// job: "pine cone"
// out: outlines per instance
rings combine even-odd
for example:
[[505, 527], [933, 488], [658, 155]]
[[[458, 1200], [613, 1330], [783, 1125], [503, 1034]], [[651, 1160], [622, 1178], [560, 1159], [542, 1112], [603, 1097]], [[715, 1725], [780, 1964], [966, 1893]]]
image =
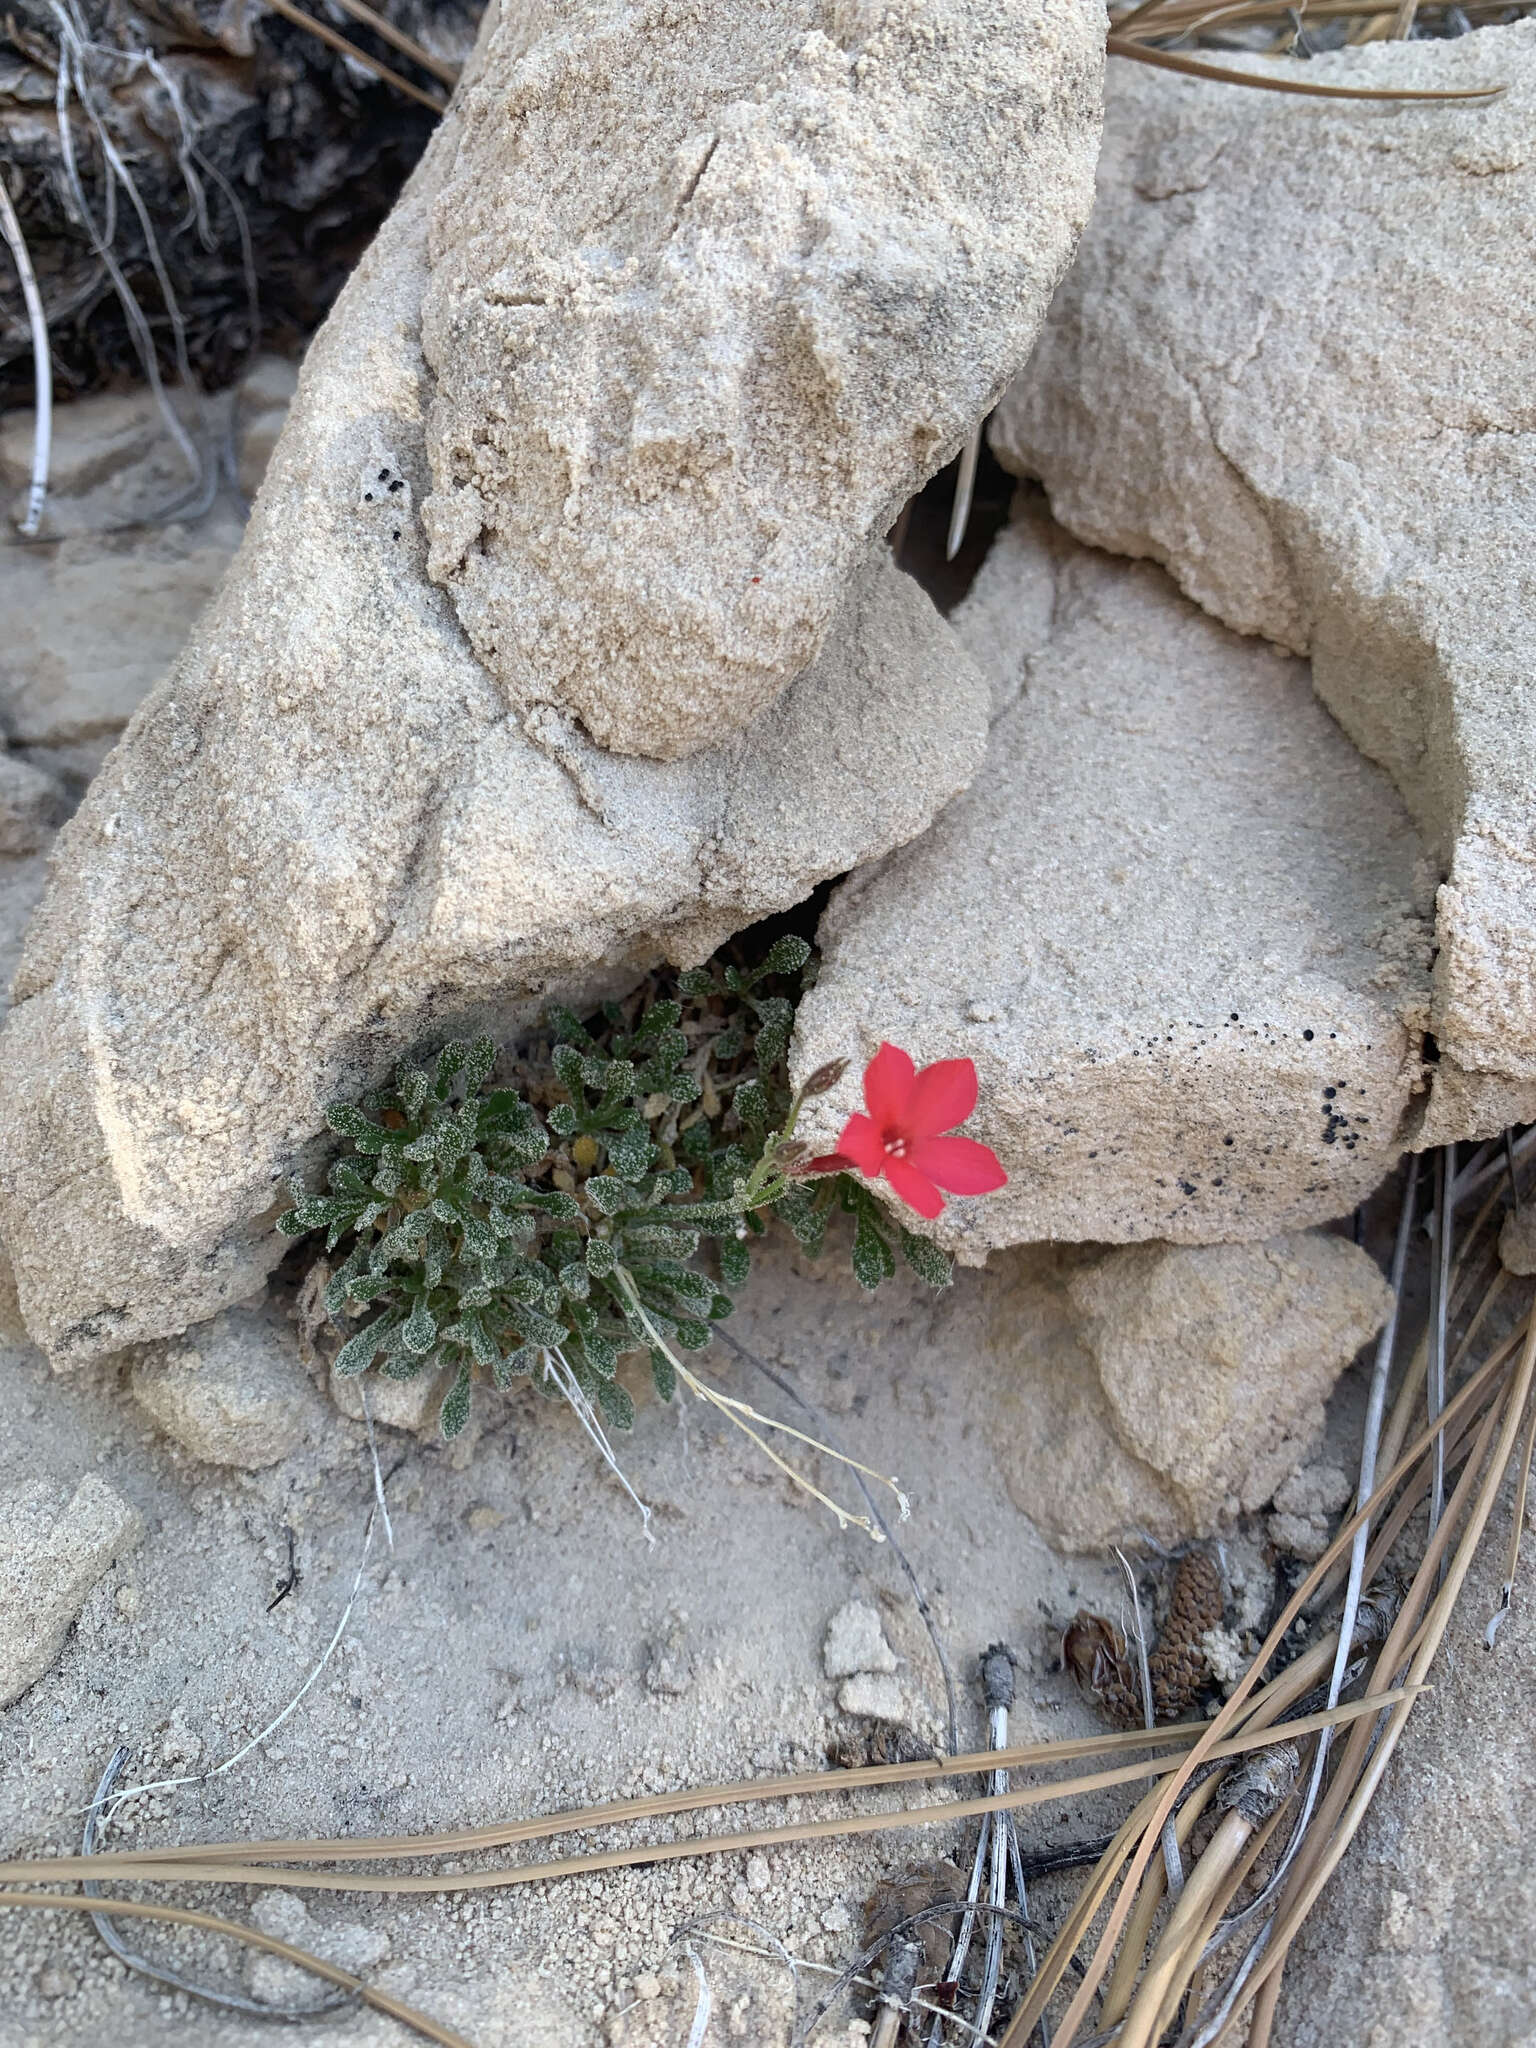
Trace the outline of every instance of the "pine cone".
[[1118, 1628], [1104, 1617], [1080, 1609], [1065, 1632], [1062, 1647], [1063, 1660], [1080, 1687], [1115, 1725], [1128, 1728], [1143, 1725], [1137, 1676], [1124, 1639]]
[[1222, 1622], [1224, 1601], [1220, 1574], [1212, 1557], [1204, 1551], [1191, 1551], [1181, 1560], [1174, 1580], [1167, 1622], [1148, 1663], [1157, 1722], [1176, 1722], [1188, 1713], [1209, 1682], [1210, 1672], [1201, 1637]]

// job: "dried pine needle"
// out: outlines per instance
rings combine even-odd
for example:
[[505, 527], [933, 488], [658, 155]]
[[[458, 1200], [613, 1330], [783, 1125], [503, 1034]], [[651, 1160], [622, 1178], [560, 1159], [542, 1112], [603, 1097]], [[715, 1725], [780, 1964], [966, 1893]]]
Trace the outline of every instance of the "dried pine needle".
[[465, 2037], [387, 1993], [374, 1989], [347, 1971], [314, 1954], [254, 1929], [201, 1911], [153, 1902], [96, 1896], [77, 1896], [48, 1892], [0, 1891], [0, 1908], [100, 1913], [185, 1926], [232, 1939], [273, 1955], [350, 1993], [360, 2002], [401, 2023], [440, 2048], [474, 2048]]
[[1216, 82], [1306, 97], [1373, 102], [1483, 102], [1500, 96], [1506, 89], [1502, 84], [1460, 89], [1394, 89], [1323, 85], [1295, 77], [1263, 74], [1217, 64], [1208, 60], [1166, 50], [1138, 39], [1110, 32], [1106, 44], [1108, 53], [1153, 66]]
[[[91, 1857], [56, 1857], [0, 1862], [0, 1885], [83, 1878], [138, 1882], [261, 1884], [288, 1888], [407, 1895], [495, 1889], [621, 1868], [928, 1825], [944, 1825], [985, 1814], [1080, 1798], [1104, 1789], [1179, 1771], [1177, 1756], [1133, 1762], [1050, 1782], [938, 1805], [841, 1816], [819, 1821], [638, 1844], [487, 1870], [385, 1876], [250, 1864], [240, 1844], [226, 1857], [217, 1848], [170, 1857], [114, 1851]], [[1402, 1689], [1395, 1689], [1282, 1724], [1286, 1740], [1375, 1716], [1402, 1703]], [[1205, 1750], [1210, 1759], [1220, 1761], [1276, 1745], [1281, 1731], [1267, 1729], [1233, 1734]], [[825, 1781], [852, 1774], [822, 1773], [816, 1781], [819, 1789], [839, 1789]], [[993, 1768], [1008, 1751], [983, 1753]], [[0, 1907], [14, 1902], [15, 1895], [0, 1891]], [[366, 1844], [349, 1844], [349, 1854], [366, 1853]]]

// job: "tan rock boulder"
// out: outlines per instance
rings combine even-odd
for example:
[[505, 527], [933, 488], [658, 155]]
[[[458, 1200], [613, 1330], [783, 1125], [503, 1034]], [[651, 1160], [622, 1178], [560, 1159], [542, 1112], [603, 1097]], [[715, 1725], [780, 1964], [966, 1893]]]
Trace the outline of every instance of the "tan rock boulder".
[[1024, 359], [1088, 212], [1100, 116], [1104, 15], [1094, 0], [903, 0], [590, 0], [582, 6], [493, 7], [432, 206], [422, 324], [431, 485], [421, 504], [430, 575], [447, 590], [472, 646], [511, 707], [553, 706], [610, 749], [669, 759], [695, 753], [748, 726], [820, 652], [864, 552], [995, 400]]
[[1536, 695], [1536, 460], [1530, 364], [1535, 356], [1536, 22], [1451, 39], [1379, 44], [1317, 57], [1310, 73], [1322, 82], [1426, 88], [1503, 85], [1503, 97], [1477, 106], [1376, 107], [1275, 97], [1122, 65], [1115, 69], [1093, 221], [1033, 359], [994, 419], [992, 443], [1005, 465], [1045, 481], [1056, 516], [1086, 542], [1164, 562], [1189, 595], [1232, 627], [1312, 656], [1314, 686], [1355, 742], [1392, 775], [1439, 870], [1432, 1030], [1439, 1056], [1421, 1142], [1481, 1135], [1536, 1116]]
[[0, 1708], [8, 1707], [49, 1668], [59, 1653], [90, 1591], [116, 1558], [139, 1543], [142, 1525], [135, 1509], [95, 1474], [87, 1474], [72, 1495], [46, 1480], [29, 1481], [0, 1493]]
[[999, 1259], [989, 1318], [989, 1352], [1003, 1390], [994, 1444], [1013, 1500], [1053, 1542], [1071, 1551], [1102, 1551], [1111, 1543], [1147, 1537], [1166, 1543], [1217, 1532], [1240, 1512], [1256, 1512], [1292, 1479], [1322, 1435], [1324, 1404], [1344, 1368], [1379, 1329], [1391, 1307], [1391, 1293], [1370, 1257], [1342, 1238], [1315, 1231], [1289, 1234], [1264, 1244], [1021, 1250]]
[[729, 933], [916, 834], [973, 773], [985, 740], [985, 684], [927, 600], [878, 549], [861, 557], [820, 657], [747, 731], [675, 765], [606, 755], [551, 706], [517, 720], [428, 573], [418, 502], [433, 487], [424, 428], [434, 389], [419, 343], [429, 218], [459, 153], [453, 113], [317, 339], [235, 565], [176, 667], [148, 698], [55, 847], [55, 879], [30, 935], [0, 1068], [0, 1223], [30, 1331], [61, 1366], [179, 1329], [251, 1294], [281, 1250], [272, 1228], [287, 1173], [309, 1160], [325, 1102], [377, 1079], [409, 1044], [481, 1025], [509, 1033], [556, 995], [612, 985], [661, 957], [697, 960]]
[[144, 1347], [129, 1372], [133, 1396], [166, 1434], [196, 1458], [219, 1465], [255, 1470], [278, 1462], [326, 1427], [330, 1410], [314, 1390], [291, 1326], [274, 1312], [257, 1306], [232, 1308], [179, 1339]]
[[800, 1075], [839, 1055], [855, 1062], [839, 1090], [814, 1107], [812, 1136], [829, 1146], [858, 1097], [858, 1069], [887, 1038], [920, 1062], [969, 1056], [979, 1072], [980, 1104], [967, 1130], [996, 1150], [1011, 1179], [1001, 1192], [951, 1202], [931, 1233], [971, 1263], [998, 1246], [1045, 1240], [1210, 1242], [1257, 1238], [1348, 1213], [1385, 1174], [1413, 1132], [1427, 994], [1429, 878], [1413, 826], [1385, 774], [1362, 757], [1314, 697], [1305, 664], [1225, 631], [1180, 597], [1160, 571], [1083, 550], [1027, 510], [999, 538], [954, 625], [989, 674], [998, 713], [981, 773], [922, 839], [840, 886], [821, 922], [821, 978], [801, 1007], [793, 1059]]

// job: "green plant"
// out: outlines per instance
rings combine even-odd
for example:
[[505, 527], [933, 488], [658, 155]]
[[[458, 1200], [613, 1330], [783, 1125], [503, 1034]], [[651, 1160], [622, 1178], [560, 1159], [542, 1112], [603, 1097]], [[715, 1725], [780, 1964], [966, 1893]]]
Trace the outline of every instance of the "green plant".
[[892, 1238], [931, 1285], [947, 1284], [950, 1263], [933, 1245], [893, 1224], [868, 1191], [846, 1173], [799, 1180], [809, 1149], [792, 1136], [803, 1098], [835, 1085], [843, 1063], [817, 1073], [797, 1095], [788, 1087], [787, 1056], [796, 993], [811, 950], [801, 938], [781, 938], [754, 967], [724, 960], [649, 984], [584, 1021], [558, 1007], [496, 1086], [497, 1051], [489, 1039], [445, 1046], [431, 1068], [403, 1062], [392, 1086], [326, 1112], [346, 1147], [318, 1196], [299, 1186], [278, 1227], [291, 1236], [324, 1230], [326, 1255], [344, 1254], [323, 1285], [325, 1309], [345, 1327], [362, 1318], [333, 1361], [343, 1377], [377, 1369], [394, 1380], [452, 1369], [440, 1416], [445, 1437], [463, 1430], [477, 1378], [505, 1388], [521, 1375], [572, 1404], [611, 1461], [599, 1421], [623, 1430], [634, 1420], [631, 1398], [616, 1374], [624, 1354], [646, 1352], [657, 1391], [669, 1399], [680, 1380], [761, 1440], [751, 1422], [780, 1427], [698, 1380], [682, 1355], [703, 1350], [751, 1272], [751, 1243], [776, 1213], [811, 1253], [822, 1251], [834, 1212], [853, 1216], [853, 1271], [870, 1288], [895, 1271]]

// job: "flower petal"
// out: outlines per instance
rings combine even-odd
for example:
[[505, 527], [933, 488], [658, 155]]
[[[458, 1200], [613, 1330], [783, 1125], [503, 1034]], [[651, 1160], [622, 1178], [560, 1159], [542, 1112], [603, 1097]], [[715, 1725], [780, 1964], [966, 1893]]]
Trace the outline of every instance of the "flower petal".
[[894, 1129], [905, 1130], [907, 1113], [916, 1072], [912, 1059], [906, 1052], [888, 1042], [883, 1041], [877, 1053], [866, 1069], [863, 1084], [866, 1107], [875, 1125], [883, 1131]]
[[956, 1194], [973, 1195], [989, 1192], [1006, 1185], [1008, 1177], [994, 1153], [986, 1146], [974, 1140], [956, 1136], [933, 1136], [915, 1139], [909, 1145], [907, 1159], [918, 1173], [929, 1178], [942, 1188]]
[[808, 1159], [793, 1169], [794, 1177], [798, 1178], [856, 1170], [856, 1161], [839, 1151]]
[[911, 1136], [929, 1136], [949, 1131], [965, 1121], [975, 1109], [978, 1092], [976, 1069], [969, 1057], [932, 1063], [917, 1073], [910, 1095], [906, 1115]]
[[837, 1152], [846, 1162], [869, 1178], [877, 1178], [885, 1162], [884, 1144], [880, 1132], [870, 1118], [855, 1113], [849, 1117], [838, 1141]]
[[944, 1207], [943, 1197], [929, 1179], [915, 1168], [910, 1158], [891, 1156], [884, 1159], [885, 1174], [892, 1188], [902, 1201], [929, 1220], [939, 1217]]

